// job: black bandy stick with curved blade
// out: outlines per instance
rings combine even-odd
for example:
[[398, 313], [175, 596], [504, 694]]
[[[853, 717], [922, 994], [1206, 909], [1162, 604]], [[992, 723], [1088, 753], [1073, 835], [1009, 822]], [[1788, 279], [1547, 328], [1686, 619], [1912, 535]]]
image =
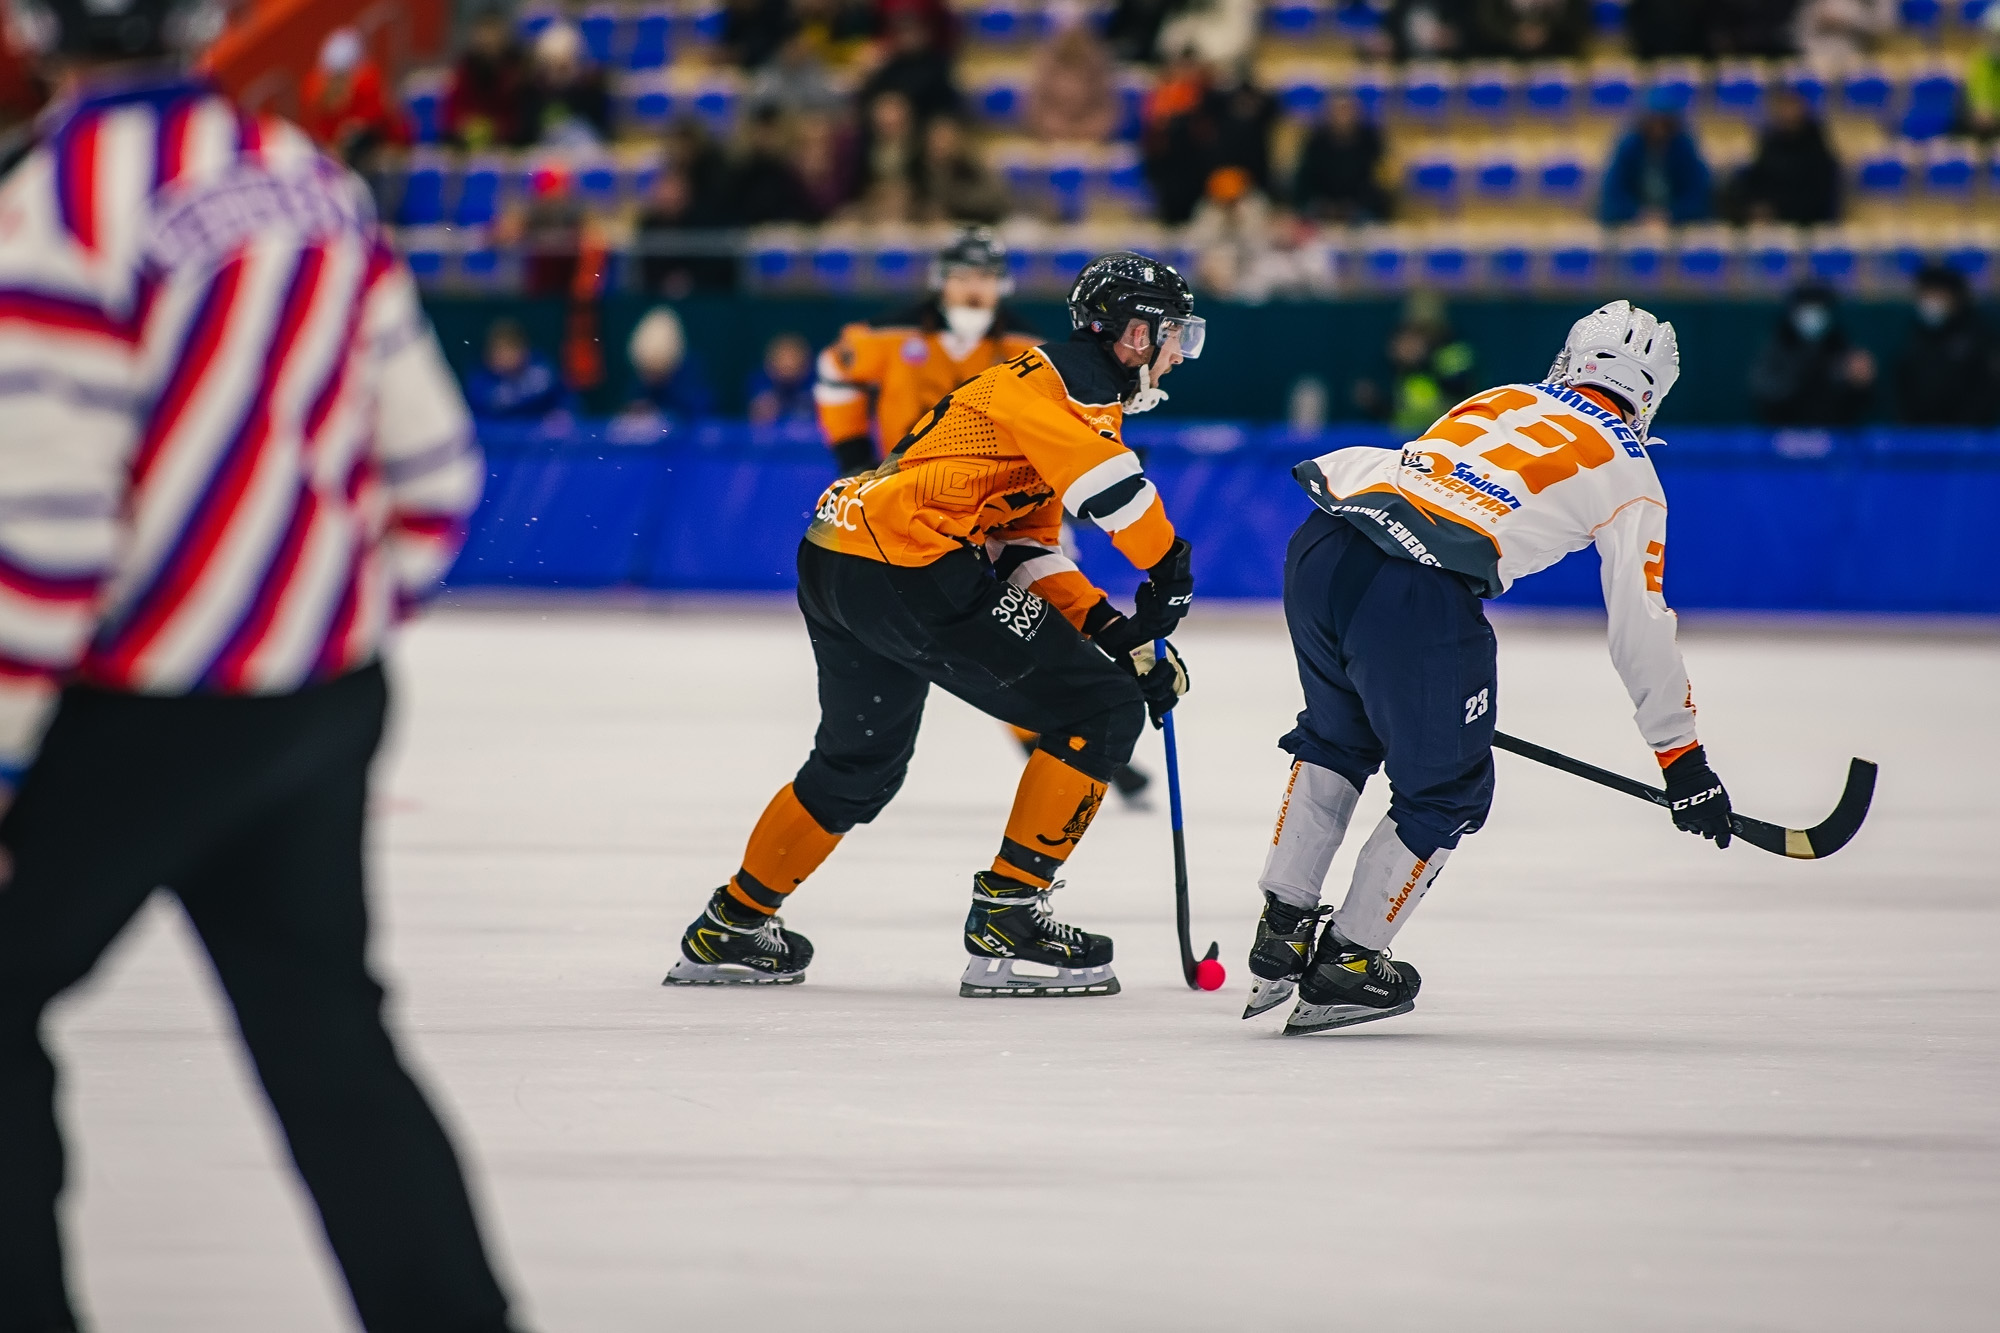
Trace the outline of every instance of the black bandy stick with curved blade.
[[[1817, 859], [1832, 855], [1851, 840], [1869, 813], [1879, 765], [1853, 757], [1843, 791], [1832, 814], [1811, 829], [1790, 829], [1732, 812], [1730, 825], [1735, 836], [1765, 851], [1798, 859]], [[1500, 748], [1660, 806], [1671, 808], [1664, 789], [1603, 769], [1546, 748], [1496, 731], [1493, 744]]]

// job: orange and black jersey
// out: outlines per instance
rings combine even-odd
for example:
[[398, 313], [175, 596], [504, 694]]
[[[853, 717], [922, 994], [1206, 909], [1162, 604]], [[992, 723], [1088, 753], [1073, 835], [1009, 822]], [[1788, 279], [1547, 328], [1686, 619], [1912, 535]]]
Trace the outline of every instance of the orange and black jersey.
[[980, 374], [936, 401], [875, 471], [838, 481], [824, 493], [806, 537], [820, 547], [901, 566], [924, 566], [961, 547], [984, 548], [1002, 577], [1042, 595], [1076, 625], [1104, 596], [1060, 550], [1063, 514], [1096, 523], [1137, 568], [1149, 568], [1165, 556], [1175, 537], [1160, 497], [1120, 435], [1128, 372], [1095, 340], [1079, 340], [1030, 349]]
[[1003, 304], [986, 338], [962, 347], [943, 329], [942, 315], [934, 300], [878, 322], [850, 324], [819, 357], [814, 397], [827, 443], [847, 466], [868, 466], [895, 444], [933, 403], [975, 375], [1038, 344], [1041, 338], [1017, 323]]

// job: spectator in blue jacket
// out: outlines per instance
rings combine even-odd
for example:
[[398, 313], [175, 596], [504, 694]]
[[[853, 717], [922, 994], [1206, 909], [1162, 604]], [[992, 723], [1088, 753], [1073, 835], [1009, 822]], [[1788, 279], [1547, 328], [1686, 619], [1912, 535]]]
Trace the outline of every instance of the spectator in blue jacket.
[[699, 360], [689, 352], [683, 323], [672, 308], [661, 304], [647, 313], [635, 326], [627, 350], [635, 376], [635, 398], [626, 410], [627, 417], [643, 417], [678, 424], [715, 415], [715, 399]]
[[813, 395], [814, 365], [811, 346], [797, 333], [781, 333], [768, 344], [762, 366], [749, 377], [746, 387], [747, 417], [753, 425], [817, 421], [817, 410]]
[[1621, 225], [1653, 217], [1675, 225], [1707, 220], [1713, 216], [1711, 173], [1672, 98], [1659, 89], [1648, 97], [1647, 108], [1637, 125], [1622, 137], [1604, 174], [1600, 218], [1606, 225]]
[[482, 366], [468, 378], [464, 391], [474, 417], [483, 421], [535, 422], [572, 409], [571, 396], [551, 363], [533, 351], [521, 326], [512, 320], [498, 320], [488, 327]]

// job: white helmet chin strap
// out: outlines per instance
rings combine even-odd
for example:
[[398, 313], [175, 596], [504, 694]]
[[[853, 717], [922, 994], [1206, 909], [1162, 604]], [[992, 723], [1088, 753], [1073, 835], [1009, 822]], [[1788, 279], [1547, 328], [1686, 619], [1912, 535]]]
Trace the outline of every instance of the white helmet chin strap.
[[1169, 400], [1167, 392], [1153, 384], [1149, 365], [1140, 365], [1138, 373], [1138, 387], [1125, 402], [1124, 409], [1127, 413], [1142, 413], [1150, 410]]

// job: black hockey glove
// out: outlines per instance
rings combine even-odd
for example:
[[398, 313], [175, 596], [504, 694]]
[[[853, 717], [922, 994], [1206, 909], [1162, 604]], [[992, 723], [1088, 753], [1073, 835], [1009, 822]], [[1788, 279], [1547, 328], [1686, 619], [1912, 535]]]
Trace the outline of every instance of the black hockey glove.
[[1148, 577], [1135, 592], [1135, 619], [1151, 631], [1152, 637], [1166, 637], [1176, 628], [1191, 606], [1194, 590], [1191, 566], [1191, 548], [1184, 538], [1176, 537], [1167, 554], [1148, 571]]
[[1152, 724], [1157, 729], [1163, 726], [1164, 719], [1190, 687], [1191, 681], [1185, 663], [1171, 643], [1164, 641], [1165, 658], [1158, 657], [1153, 641], [1149, 642], [1118, 660], [1136, 673]]
[[1703, 748], [1698, 745], [1666, 766], [1663, 774], [1673, 822], [1677, 828], [1715, 841], [1719, 848], [1729, 847], [1732, 837], [1730, 822], [1731, 804], [1725, 788], [1707, 762]]
[[873, 470], [877, 466], [873, 441], [864, 434], [835, 442], [830, 447], [842, 478], [849, 477]]

